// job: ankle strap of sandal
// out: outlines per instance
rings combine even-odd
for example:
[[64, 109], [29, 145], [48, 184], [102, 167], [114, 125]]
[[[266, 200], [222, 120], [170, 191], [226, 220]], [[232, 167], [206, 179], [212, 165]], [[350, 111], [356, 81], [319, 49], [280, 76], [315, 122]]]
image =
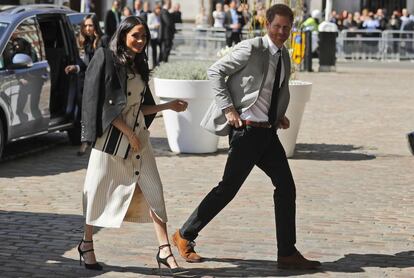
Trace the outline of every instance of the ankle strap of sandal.
[[82, 239], [81, 241], [84, 243], [93, 243], [93, 240], [86, 240]]
[[169, 247], [170, 249], [170, 244], [163, 244], [165, 245], [160, 245], [159, 248], [160, 250], [166, 247]]

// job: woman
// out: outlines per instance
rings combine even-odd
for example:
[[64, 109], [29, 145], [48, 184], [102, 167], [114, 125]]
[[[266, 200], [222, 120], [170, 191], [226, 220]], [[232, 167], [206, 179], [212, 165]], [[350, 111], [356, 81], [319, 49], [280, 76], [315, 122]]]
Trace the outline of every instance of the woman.
[[213, 27], [218, 28], [224, 28], [224, 26], [225, 12], [224, 14], [222, 3], [220, 3], [220, 2], [216, 4], [215, 9], [212, 14], [214, 21]]
[[[102, 270], [102, 266], [96, 262], [93, 246], [93, 226], [108, 227], [120, 227], [123, 220], [134, 222], [153, 222], [160, 246], [156, 257], [159, 267], [162, 263], [174, 273], [180, 271], [170, 248], [166, 226], [167, 218], [162, 187], [151, 145], [149, 141], [149, 133], [147, 129], [158, 111], [169, 109], [179, 112], [186, 109], [188, 103], [177, 100], [155, 106], [148, 84], [150, 73], [145, 52], [150, 36], [149, 29], [140, 17], [130, 16], [120, 23], [110, 43], [110, 49], [102, 48], [97, 50], [86, 72], [82, 117], [83, 128], [82, 141], [95, 141], [91, 154], [86, 175], [83, 196], [84, 215], [86, 219], [84, 236], [78, 247], [80, 257], [84, 259], [86, 269]], [[111, 147], [112, 141], [117, 145], [115, 149]], [[121, 145], [126, 139], [127, 145]]]
[[125, 6], [122, 10], [121, 20], [123, 20], [128, 17], [133, 15], [133, 13], [131, 9], [127, 6]]
[[[84, 53], [82, 61], [78, 61], [78, 65], [68, 65], [65, 69], [66, 74], [73, 73], [80, 73], [81, 92], [83, 91], [83, 86], [84, 74], [88, 65], [92, 58], [94, 54], [96, 49], [100, 47], [107, 47], [108, 39], [106, 35], [104, 35], [99, 25], [99, 22], [95, 14], [91, 14], [86, 16], [85, 16], [81, 23], [80, 28], [80, 33], [79, 44]], [[85, 154], [89, 144], [88, 142], [82, 142], [79, 150], [77, 153], [77, 155], [81, 156]], [[81, 104], [81, 98], [78, 103]]]
[[157, 53], [157, 48], [160, 47], [159, 36], [161, 20], [160, 21], [161, 5], [157, 4], [154, 9], [153, 13], [148, 14], [148, 21], [147, 21], [151, 36], [151, 40], [152, 60], [152, 67], [155, 68], [158, 64], [159, 58], [158, 60]]

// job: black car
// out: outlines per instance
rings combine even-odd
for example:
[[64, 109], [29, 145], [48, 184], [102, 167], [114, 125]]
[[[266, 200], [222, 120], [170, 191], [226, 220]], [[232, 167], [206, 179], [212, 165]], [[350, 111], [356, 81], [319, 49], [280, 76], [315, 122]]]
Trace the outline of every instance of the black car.
[[81, 95], [78, 76], [74, 74], [66, 75], [64, 69], [67, 65], [76, 64], [79, 58], [79, 53], [74, 26], [80, 22], [84, 15], [64, 7], [45, 5], [26, 5], [28, 6], [6, 7], [0, 8], [0, 158], [7, 143], [56, 131], [67, 131], [70, 140], [74, 145], [80, 142], [79, 105]]

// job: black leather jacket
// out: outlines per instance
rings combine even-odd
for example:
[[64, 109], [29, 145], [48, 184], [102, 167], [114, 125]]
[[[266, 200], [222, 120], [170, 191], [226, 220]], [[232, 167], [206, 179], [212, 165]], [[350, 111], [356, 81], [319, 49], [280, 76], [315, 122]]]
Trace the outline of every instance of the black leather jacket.
[[[127, 98], [127, 67], [115, 62], [112, 52], [106, 48], [99, 48], [96, 51], [87, 69], [85, 79], [82, 102], [82, 125], [81, 142], [94, 142], [98, 136], [100, 137], [113, 120], [119, 116], [126, 104]], [[147, 88], [144, 100], [143, 105], [154, 105], [155, 103], [148, 85], [146, 84]], [[149, 127], [156, 114], [145, 115], [145, 122], [147, 127]]]

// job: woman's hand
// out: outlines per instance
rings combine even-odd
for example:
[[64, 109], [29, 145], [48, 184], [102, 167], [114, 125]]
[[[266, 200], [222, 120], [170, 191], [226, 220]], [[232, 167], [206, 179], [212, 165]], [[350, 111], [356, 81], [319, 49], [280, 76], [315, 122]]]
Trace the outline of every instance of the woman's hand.
[[133, 152], [138, 152], [140, 149], [141, 148], [141, 144], [139, 140], [137, 135], [132, 131], [127, 135], [127, 136]]
[[188, 103], [182, 100], [176, 99], [178, 100], [174, 100], [168, 103], [168, 108], [174, 111], [179, 112], [185, 111], [188, 105]]

